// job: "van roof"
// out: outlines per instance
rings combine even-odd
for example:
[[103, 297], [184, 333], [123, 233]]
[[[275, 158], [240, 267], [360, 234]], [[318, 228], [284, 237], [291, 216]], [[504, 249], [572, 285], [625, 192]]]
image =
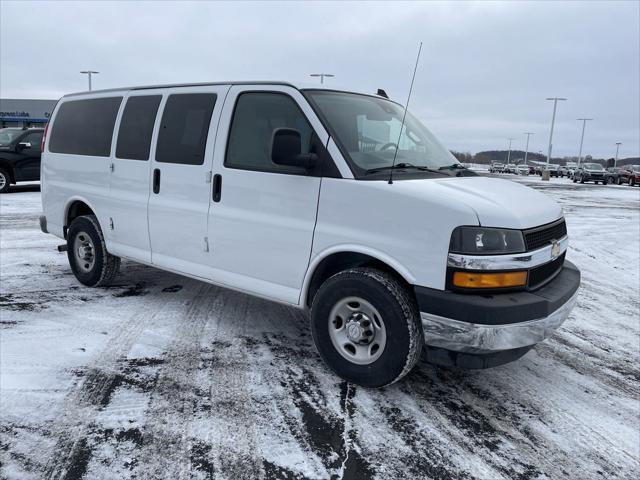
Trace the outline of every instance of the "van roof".
[[[228, 81], [224, 82], [209, 82], [187, 83], [165, 84], [115, 88], [78, 92], [67, 94], [61, 98], [65, 98], [105, 93], [155, 89], [166, 88], [189, 87], [194, 87], [220, 85], [275, 85], [288, 86], [300, 90], [323, 90], [352, 93], [371, 96], [378, 98], [385, 98], [373, 93], [358, 92], [341, 88], [331, 87], [326, 85], [308, 84], [295, 84], [290, 82], [280, 81]], [[393, 103], [399, 103], [394, 100], [390, 99]]]

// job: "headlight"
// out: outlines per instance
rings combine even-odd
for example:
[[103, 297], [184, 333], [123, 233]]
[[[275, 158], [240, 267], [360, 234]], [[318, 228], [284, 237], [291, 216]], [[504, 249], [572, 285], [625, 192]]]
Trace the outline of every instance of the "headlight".
[[457, 227], [452, 234], [450, 244], [450, 252], [453, 253], [483, 255], [517, 253], [521, 253], [526, 251], [522, 232], [518, 230], [476, 227], [468, 227]]

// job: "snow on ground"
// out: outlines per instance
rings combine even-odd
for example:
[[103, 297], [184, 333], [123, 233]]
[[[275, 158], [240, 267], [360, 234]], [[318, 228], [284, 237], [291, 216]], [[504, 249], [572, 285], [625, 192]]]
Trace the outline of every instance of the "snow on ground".
[[35, 187], [18, 188], [0, 198], [0, 420], [2, 477], [10, 479], [217, 478], [233, 479], [295, 478], [477, 478], [484, 479], [637, 478], [640, 468], [640, 315], [639, 287], [640, 188], [575, 184], [565, 179], [511, 178], [547, 192], [564, 206], [571, 240], [568, 258], [582, 269], [583, 284], [576, 309], [556, 334], [515, 363], [481, 372], [444, 369], [421, 362], [405, 380], [383, 390], [368, 390], [341, 382], [324, 366], [313, 347], [306, 318], [297, 310], [129, 262], [125, 262], [113, 288], [87, 289], [75, 281], [64, 255], [55, 250], [58, 240], [39, 231], [40, 196]]

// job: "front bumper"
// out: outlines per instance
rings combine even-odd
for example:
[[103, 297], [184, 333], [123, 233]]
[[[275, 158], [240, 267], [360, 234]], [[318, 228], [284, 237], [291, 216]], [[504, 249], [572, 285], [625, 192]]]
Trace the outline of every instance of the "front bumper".
[[580, 280], [580, 271], [571, 263], [566, 260], [563, 268], [555, 278], [543, 287], [534, 291], [526, 291], [498, 294], [485, 294], [471, 295], [416, 287], [416, 295], [420, 309], [426, 346], [434, 348], [477, 355], [485, 355], [508, 351], [524, 351], [548, 337], [564, 322], [575, 304]]

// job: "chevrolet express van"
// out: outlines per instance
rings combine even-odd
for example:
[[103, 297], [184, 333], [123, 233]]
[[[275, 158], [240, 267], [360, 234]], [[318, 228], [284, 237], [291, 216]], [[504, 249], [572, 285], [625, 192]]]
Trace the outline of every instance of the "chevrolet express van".
[[373, 388], [393, 383], [411, 371], [422, 351], [430, 362], [467, 368], [485, 368], [517, 359], [556, 330], [572, 309], [580, 281], [579, 270], [564, 258], [568, 243], [566, 226], [560, 206], [539, 192], [511, 181], [478, 176], [461, 165], [414, 116], [408, 113], [403, 125], [403, 106], [380, 96], [321, 89], [300, 89], [286, 82], [232, 82], [128, 88], [73, 94], [62, 97], [54, 110], [45, 137], [42, 166], [42, 230], [65, 239], [70, 267], [81, 284], [97, 287], [113, 281], [124, 258], [310, 311], [310, 328], [319, 354], [336, 374], [348, 381]]

